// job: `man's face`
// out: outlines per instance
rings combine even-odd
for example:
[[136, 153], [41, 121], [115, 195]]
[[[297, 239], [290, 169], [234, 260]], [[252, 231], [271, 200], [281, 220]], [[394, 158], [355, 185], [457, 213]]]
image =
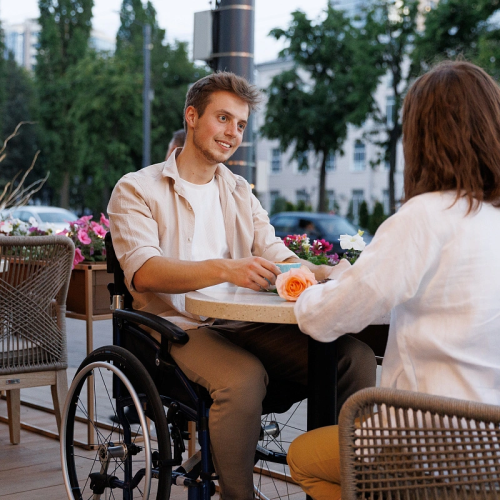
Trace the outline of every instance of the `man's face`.
[[201, 118], [193, 107], [193, 143], [195, 148], [204, 158], [207, 162], [213, 165], [227, 161], [241, 144], [249, 113], [249, 107], [247, 103], [234, 94], [224, 91], [212, 93], [210, 100]]

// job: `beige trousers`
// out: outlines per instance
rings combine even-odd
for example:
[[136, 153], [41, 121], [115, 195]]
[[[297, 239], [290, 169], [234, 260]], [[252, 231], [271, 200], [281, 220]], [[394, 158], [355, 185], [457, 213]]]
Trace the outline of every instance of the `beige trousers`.
[[338, 426], [330, 426], [310, 431], [300, 436], [293, 441], [289, 449], [287, 459], [292, 477], [302, 488], [305, 492], [315, 500], [341, 500], [341, 487], [340, 460], [338, 430]]
[[[294, 325], [276, 325], [225, 321], [211, 326], [187, 331], [190, 339], [186, 345], [171, 345], [170, 354], [189, 379], [205, 387], [209, 392], [213, 400], [209, 416], [209, 429], [214, 462], [224, 500], [253, 500], [253, 479], [254, 451], [258, 441], [262, 403], [269, 380], [296, 384], [302, 391], [307, 385], [307, 337]], [[376, 362], [372, 350], [365, 344], [346, 335], [338, 340], [338, 397], [340, 405], [353, 393], [362, 388], [375, 385]]]

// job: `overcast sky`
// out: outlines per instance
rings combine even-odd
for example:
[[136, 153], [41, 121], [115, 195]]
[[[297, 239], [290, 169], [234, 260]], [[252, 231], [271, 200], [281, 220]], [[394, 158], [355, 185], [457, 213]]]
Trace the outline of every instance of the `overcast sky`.
[[[307, 13], [310, 18], [316, 19], [326, 7], [327, 0], [255, 0], [255, 61], [259, 63], [275, 59], [282, 45], [268, 36], [269, 31], [275, 27], [286, 27], [290, 21], [291, 17], [290, 13], [299, 8]], [[158, 21], [161, 28], [166, 29], [168, 41], [180, 40], [192, 43], [193, 29], [193, 14], [198, 11], [209, 10], [211, 6], [210, 0], [151, 0], [158, 14]], [[119, 26], [119, 12], [122, 0], [94, 0], [93, 24], [94, 28], [105, 33], [113, 39]], [[39, 16], [38, 0], [0, 0], [0, 18], [2, 22], [11, 23], [21, 22], [28, 18], [35, 18]]]

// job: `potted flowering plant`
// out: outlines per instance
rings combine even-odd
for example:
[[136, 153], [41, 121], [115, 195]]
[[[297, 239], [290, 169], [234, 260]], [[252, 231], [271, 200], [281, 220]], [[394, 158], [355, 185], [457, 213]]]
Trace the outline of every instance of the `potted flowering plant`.
[[325, 264], [326, 265], [336, 265], [339, 261], [339, 256], [336, 254], [328, 255], [328, 252], [332, 250], [333, 245], [324, 239], [314, 240], [312, 246], [309, 237], [305, 234], [302, 235], [289, 235], [283, 238], [284, 244], [300, 258], [311, 262], [317, 265]]
[[[289, 235], [282, 239], [286, 246], [291, 250], [300, 258], [318, 265], [322, 264], [327, 265], [334, 266], [338, 265], [341, 259], [344, 259], [352, 265], [358, 258], [366, 245], [363, 239], [363, 231], [359, 231], [354, 235], [341, 235], [339, 239], [341, 248], [346, 251], [340, 259], [337, 253], [329, 255], [328, 252], [332, 250], [333, 245], [324, 239], [318, 240], [314, 240], [312, 246], [306, 234], [300, 235]], [[276, 292], [281, 297], [288, 301], [296, 301], [302, 292], [309, 287], [318, 283], [313, 274], [307, 267], [303, 266], [302, 267], [293, 269], [279, 275], [276, 280]]]
[[[107, 285], [112, 279], [106, 269], [91, 264], [106, 261], [105, 236], [109, 229], [109, 221], [102, 213], [99, 222], [93, 221], [93, 216], [84, 216], [75, 221], [70, 222], [70, 228], [63, 232], [72, 239], [75, 245], [75, 255], [67, 300], [67, 310], [74, 314], [84, 315], [88, 313], [85, 296], [88, 283], [86, 273], [92, 273], [91, 281], [92, 316], [109, 314], [109, 294], [107, 290]], [[87, 262], [88, 266], [78, 266]]]
[[42, 236], [54, 234], [56, 231], [49, 225], [43, 228], [39, 228], [34, 218], [30, 218], [28, 223], [16, 218], [8, 217], [8, 218], [0, 220], [0, 236]]
[[92, 215], [82, 217], [75, 221], [70, 222], [70, 229], [62, 232], [72, 239], [75, 245], [75, 256], [73, 268], [74, 266], [84, 261], [97, 262], [106, 260], [106, 252], [104, 239], [109, 229], [109, 220], [101, 213], [100, 222], [95, 222]]

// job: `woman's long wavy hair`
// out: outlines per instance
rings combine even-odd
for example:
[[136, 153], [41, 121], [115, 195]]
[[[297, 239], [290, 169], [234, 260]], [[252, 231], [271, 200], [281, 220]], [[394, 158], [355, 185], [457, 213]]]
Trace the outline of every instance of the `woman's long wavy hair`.
[[403, 143], [405, 163], [404, 178], [405, 200], [427, 192], [456, 190], [456, 201], [462, 197], [468, 198], [469, 212], [479, 207], [482, 201], [500, 207], [500, 87], [483, 69], [464, 61], [444, 61], [419, 78], [411, 87], [404, 101], [403, 112]]

